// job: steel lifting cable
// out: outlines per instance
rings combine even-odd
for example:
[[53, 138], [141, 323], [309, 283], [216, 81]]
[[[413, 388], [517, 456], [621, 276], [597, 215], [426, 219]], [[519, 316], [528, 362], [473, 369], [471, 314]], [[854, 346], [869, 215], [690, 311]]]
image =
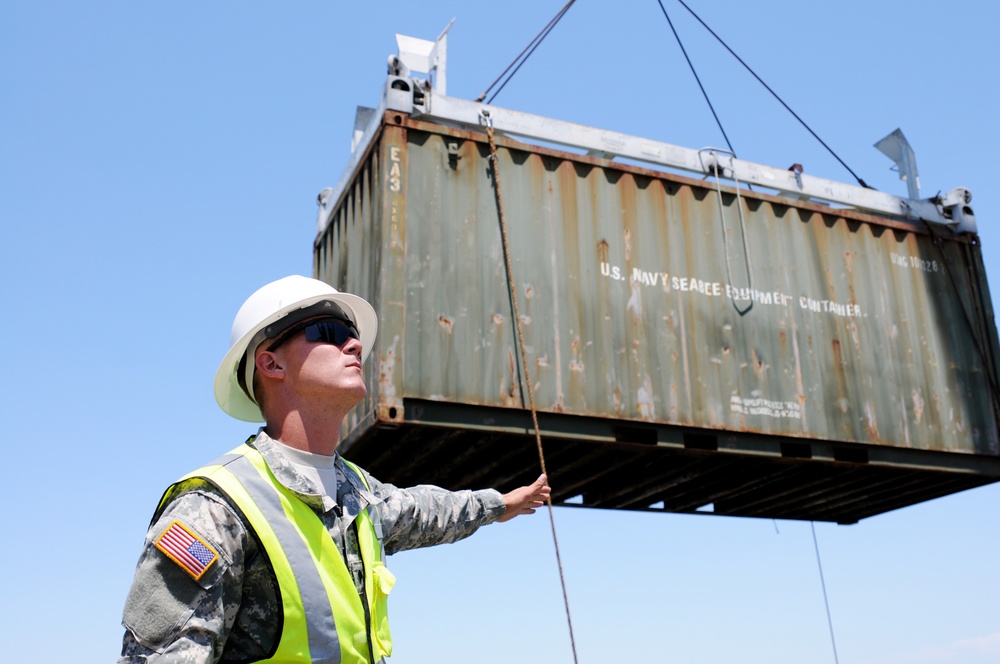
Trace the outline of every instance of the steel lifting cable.
[[482, 102], [493, 87], [514, 67], [513, 71], [486, 103], [491, 103], [552, 30], [573, 4], [576, 0], [569, 0], [565, 5], [517, 56], [497, 78], [475, 101]]
[[[664, 5], [662, 0], [657, 1], [683, 54], [722, 135], [729, 149], [729, 154], [735, 159], [736, 153], [710, 98]], [[720, 220], [722, 224], [728, 283], [733, 284], [728, 236], [722, 199], [720, 180], [722, 173], [722, 167], [714, 151], [711, 151], [712, 156], [715, 161], [714, 172], [720, 212]], [[752, 292], [753, 280], [749, 248], [747, 244], [745, 222], [739, 190], [740, 184], [734, 170], [733, 177], [736, 186], [737, 208], [739, 216], [743, 248], [747, 270], [748, 287]], [[753, 301], [751, 296], [749, 304], [743, 310], [736, 303], [736, 298], [731, 299], [731, 303], [739, 315], [744, 315], [752, 309]]]
[[[855, 178], [864, 188], [869, 186], [862, 180], [811, 130], [764, 81], [752, 71], [683, 1], [678, 1], [738, 60], [754, 75], [757, 79]], [[732, 159], [736, 158], [732, 145], [686, 50], [662, 1], [657, 1], [670, 27], [721, 132], [729, 148]], [[721, 187], [722, 165], [714, 150], [709, 152], [715, 162], [713, 170], [723, 232], [727, 274], [727, 278], [732, 285], [731, 260]], [[833, 624], [830, 610], [817, 537], [814, 523], [810, 521], [828, 624], [835, 663], [839, 663]], [[734, 170], [733, 177], [735, 184], [736, 200], [747, 272], [748, 288], [753, 291], [753, 278], [750, 254], [746, 237], [746, 228], [741, 199], [739, 182]], [[748, 306], [742, 310], [737, 306], [735, 297], [731, 301], [734, 307], [741, 316], [748, 313], [754, 304], [751, 296]]]
[[[548, 476], [544, 455], [537, 413], [533, 397], [533, 390], [519, 313], [515, 282], [513, 277], [507, 230], [503, 207], [499, 174], [498, 156], [492, 119], [488, 111], [484, 110], [482, 114], [485, 124], [490, 148], [494, 185], [498, 208], [508, 290], [512, 305], [513, 315], [531, 415], [535, 432], [536, 442], [542, 473]], [[564, 601], [574, 664], [578, 661], [567, 590], [556, 530], [552, 500], [550, 495], [547, 504], [557, 563]]]
[[762, 78], [727, 45], [683, 0], [677, 1], [752, 75], [834, 158], [855, 178], [859, 185], [865, 188], [873, 189], [848, 166], [819, 136], [772, 88], [765, 83]]
[[735, 151], [726, 133], [710, 99], [681, 40], [679, 35], [672, 22], [662, 0], [657, 0], [662, 12], [668, 23], [696, 81], [723, 137], [735, 159]]

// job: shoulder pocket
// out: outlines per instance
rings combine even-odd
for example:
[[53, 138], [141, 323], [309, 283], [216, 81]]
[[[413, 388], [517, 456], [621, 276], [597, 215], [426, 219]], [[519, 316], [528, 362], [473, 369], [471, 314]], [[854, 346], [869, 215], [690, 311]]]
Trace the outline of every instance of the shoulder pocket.
[[198, 498], [194, 496], [187, 495], [176, 501], [148, 532], [146, 546], [137, 565], [134, 580], [126, 601], [123, 623], [146, 648], [158, 649], [173, 641], [196, 612], [200, 618], [209, 621], [223, 618], [223, 579], [232, 564], [232, 557], [211, 528], [220, 526], [211, 513], [212, 502], [203, 503], [201, 510], [189, 509]]
[[154, 544], [150, 543], [141, 556], [132, 586], [127, 597], [123, 617], [123, 625], [129, 629], [138, 641], [148, 648], [157, 649], [173, 641], [197, 611], [201, 617], [211, 619], [210, 614], [214, 612], [222, 613], [222, 587], [218, 582], [228, 567], [228, 562], [220, 557], [196, 580], [179, 565], [161, 552]]

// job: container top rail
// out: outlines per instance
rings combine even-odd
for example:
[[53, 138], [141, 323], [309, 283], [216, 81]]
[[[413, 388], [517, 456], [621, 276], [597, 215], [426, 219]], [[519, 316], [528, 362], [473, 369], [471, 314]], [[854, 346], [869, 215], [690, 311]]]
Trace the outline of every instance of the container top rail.
[[[355, 123], [352, 158], [337, 186], [321, 192], [316, 236], [326, 228], [331, 214], [387, 111], [396, 111], [437, 123], [484, 130], [487, 123], [499, 134], [572, 148], [607, 159], [626, 159], [710, 177], [719, 177], [740, 184], [762, 187], [792, 198], [838, 205], [918, 223], [928, 222], [953, 229], [957, 233], [977, 233], [976, 219], [971, 205], [972, 193], [965, 187], [955, 187], [946, 194], [923, 199], [905, 198], [868, 188], [809, 175], [794, 169], [774, 167], [739, 159], [727, 150], [713, 147], [696, 149], [448, 96], [444, 94], [447, 30], [434, 42], [397, 35], [401, 54], [389, 57], [388, 74], [378, 108], [359, 107]], [[427, 80], [411, 76], [411, 69], [430, 70]], [[898, 130], [878, 143], [876, 147], [895, 134]], [[910, 194], [917, 190], [910, 185]]]

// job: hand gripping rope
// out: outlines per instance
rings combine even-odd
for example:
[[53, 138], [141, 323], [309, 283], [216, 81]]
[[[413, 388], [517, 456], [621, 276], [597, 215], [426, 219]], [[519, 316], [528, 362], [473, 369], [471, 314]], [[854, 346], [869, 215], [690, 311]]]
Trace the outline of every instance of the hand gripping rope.
[[[536, 408], [533, 397], [533, 390], [519, 313], [517, 295], [514, 279], [500, 185], [498, 165], [498, 156], [492, 119], [488, 110], [483, 109], [482, 114], [489, 142], [493, 179], [498, 209], [508, 290], [512, 305], [513, 314], [526, 390], [535, 433], [537, 447], [542, 473], [548, 476], [544, 455]], [[565, 578], [557, 537], [552, 500], [550, 495], [547, 501], [548, 511], [564, 602], [574, 663], [578, 662]]]

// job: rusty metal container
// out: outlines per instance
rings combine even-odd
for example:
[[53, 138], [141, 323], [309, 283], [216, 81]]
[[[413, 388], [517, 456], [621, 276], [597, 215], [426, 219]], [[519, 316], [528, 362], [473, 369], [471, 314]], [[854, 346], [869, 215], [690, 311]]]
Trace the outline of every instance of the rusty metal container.
[[346, 421], [341, 451], [385, 481], [508, 489], [537, 476], [538, 458], [525, 388], [531, 381], [555, 503], [609, 508], [855, 522], [861, 518], [1000, 479], [997, 337], [977, 235], [747, 189], [509, 139], [500, 138], [498, 172], [528, 364], [522, 367], [505, 272], [493, 171], [486, 135], [390, 110], [376, 120], [377, 129], [356, 160], [315, 244], [315, 276], [370, 300], [380, 316], [379, 339], [366, 369], [370, 394]]

